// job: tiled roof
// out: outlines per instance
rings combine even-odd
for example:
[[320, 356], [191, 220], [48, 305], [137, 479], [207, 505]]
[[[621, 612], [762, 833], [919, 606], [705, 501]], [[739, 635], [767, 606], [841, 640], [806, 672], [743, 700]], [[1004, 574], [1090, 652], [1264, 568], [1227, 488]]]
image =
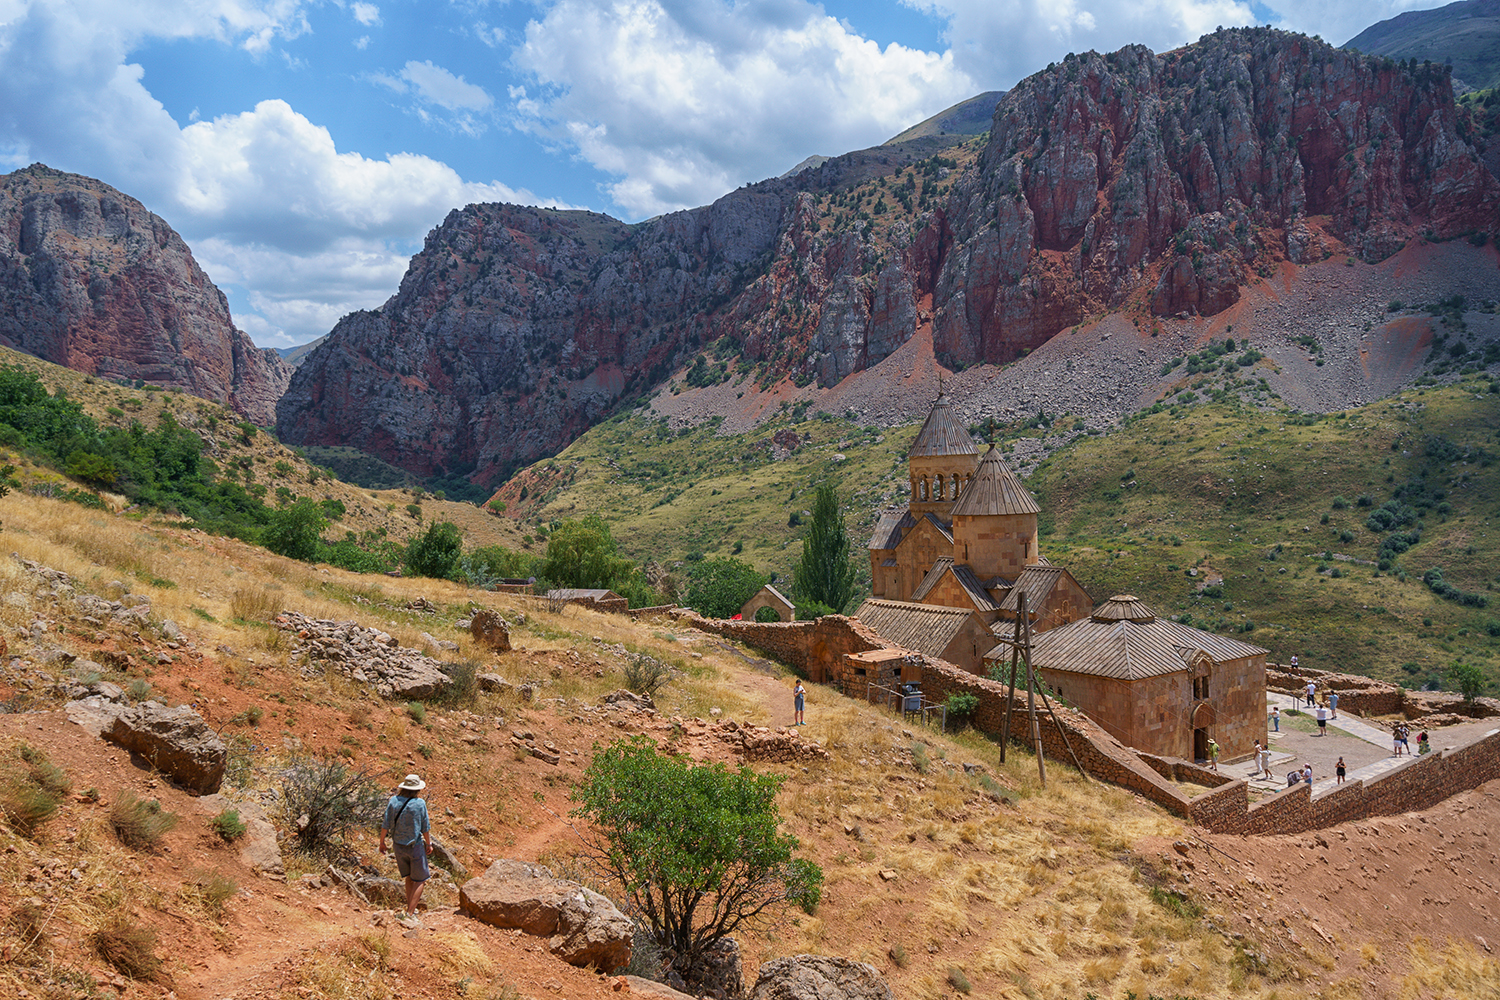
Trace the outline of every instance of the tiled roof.
[[1090, 617], [1097, 622], [1128, 620], [1144, 623], [1148, 623], [1155, 620], [1155, 613], [1144, 602], [1132, 595], [1116, 595], [1100, 605], [1092, 612]]
[[973, 439], [954, 415], [951, 404], [946, 394], [940, 394], [908, 452], [908, 458], [959, 455], [973, 456], [978, 449]]
[[989, 611], [998, 609], [1000, 606], [988, 592], [986, 587], [977, 577], [970, 566], [963, 564], [954, 565], [953, 574], [973, 602], [978, 610]]
[[943, 556], [938, 558], [911, 595], [911, 601], [916, 602], [921, 602], [937, 584], [941, 578], [954, 564], [954, 559], [950, 556]]
[[1265, 654], [1265, 649], [1168, 620], [1154, 618], [1148, 622], [1125, 619], [1101, 621], [1089, 617], [1036, 635], [1033, 640], [1033, 664], [1039, 668], [1129, 680], [1157, 676], [1187, 670], [1194, 653], [1201, 650], [1218, 662]]
[[768, 583], [762, 588], [777, 600], [781, 602], [789, 608], [795, 608], [794, 603], [775, 588]]
[[868, 548], [875, 550], [894, 550], [906, 531], [917, 524], [906, 508], [892, 508], [882, 512], [873, 532]]
[[1035, 565], [1029, 565], [1024, 567], [1018, 578], [1006, 595], [1000, 606], [1004, 610], [1017, 612], [1019, 593], [1026, 593], [1028, 610], [1034, 614], [1040, 610], [1045, 599], [1065, 571], [1059, 567]]
[[858, 619], [888, 641], [932, 657], [939, 657], [974, 614], [972, 610], [875, 599], [867, 599], [855, 613]]
[[1030, 514], [1039, 513], [1041, 508], [1014, 473], [1005, 465], [997, 449], [993, 444], [981, 459], [973, 476], [963, 488], [952, 511], [954, 516], [972, 516]]
[[950, 544], [953, 540], [951, 525], [947, 524], [940, 520], [931, 512], [927, 512], [922, 516], [932, 523], [941, 533]]

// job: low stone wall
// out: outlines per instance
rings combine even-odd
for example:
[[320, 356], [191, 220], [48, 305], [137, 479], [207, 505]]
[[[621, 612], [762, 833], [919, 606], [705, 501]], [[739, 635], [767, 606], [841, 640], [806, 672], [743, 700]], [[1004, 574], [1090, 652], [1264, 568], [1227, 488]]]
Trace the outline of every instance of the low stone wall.
[[1339, 694], [1339, 708], [1356, 714], [1368, 716], [1402, 713], [1406, 708], [1408, 693], [1405, 689], [1367, 677], [1337, 673], [1307, 667], [1267, 664], [1266, 684], [1269, 690], [1299, 697], [1304, 694], [1307, 681], [1316, 681], [1319, 698], [1331, 691]]
[[[1072, 766], [1074, 753], [1086, 774], [1129, 790], [1211, 832], [1247, 834], [1296, 833], [1358, 819], [1428, 808], [1452, 795], [1500, 777], [1500, 730], [1464, 748], [1435, 751], [1374, 781], [1351, 781], [1314, 799], [1309, 786], [1300, 784], [1250, 806], [1247, 782], [1182, 760], [1141, 754], [1123, 745], [1077, 710], [1054, 707], [1067, 734], [1072, 754], [1038, 698], [1043, 756]], [[814, 678], [841, 681], [845, 654], [897, 648], [854, 619], [830, 615], [814, 622], [766, 623], [706, 619], [691, 611], [674, 607], [668, 613], [679, 622], [741, 642]], [[928, 701], [941, 702], [957, 691], [974, 694], [979, 702], [970, 723], [985, 733], [1001, 734], [1007, 699], [1007, 687], [942, 660], [923, 657], [921, 688]], [[1352, 700], [1367, 692], [1372, 697], [1386, 697], [1385, 686], [1368, 678], [1350, 678], [1362, 682], [1347, 689], [1337, 685], [1341, 708], [1355, 709]], [[1012, 740], [1026, 746], [1031, 743], [1025, 693], [1019, 691], [1012, 709]], [[1209, 791], [1190, 798], [1170, 782], [1182, 781], [1211, 786]], [[1300, 667], [1295, 676], [1347, 677]], [[1276, 668], [1289, 676], [1290, 668]]]
[[626, 610], [626, 615], [633, 620], [639, 620], [662, 616], [671, 616], [672, 612], [678, 609], [676, 605], [663, 605], [631, 609]]
[[1192, 783], [1211, 788], [1217, 788], [1238, 780], [1223, 773], [1180, 758], [1165, 757], [1146, 753], [1139, 753], [1140, 758], [1160, 774], [1165, 777], [1175, 781]]
[[1355, 780], [1313, 798], [1310, 787], [1300, 784], [1250, 807], [1243, 789], [1231, 796], [1231, 785], [1191, 800], [1191, 820], [1196, 824], [1216, 832], [1247, 834], [1293, 833], [1332, 826], [1344, 822], [1429, 808], [1454, 794], [1500, 777], [1500, 731], [1495, 731], [1466, 747], [1437, 750], [1373, 781]]

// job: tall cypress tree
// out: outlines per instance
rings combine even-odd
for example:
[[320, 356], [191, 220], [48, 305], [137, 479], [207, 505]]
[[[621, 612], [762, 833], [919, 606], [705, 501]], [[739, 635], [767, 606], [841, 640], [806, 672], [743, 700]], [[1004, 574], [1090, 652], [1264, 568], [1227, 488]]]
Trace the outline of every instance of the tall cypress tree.
[[833, 486], [826, 483], [818, 487], [810, 525], [805, 537], [802, 558], [794, 573], [795, 592], [800, 601], [824, 604], [835, 613], [842, 613], [852, 596], [854, 572], [849, 556], [849, 540], [840, 510], [839, 498]]

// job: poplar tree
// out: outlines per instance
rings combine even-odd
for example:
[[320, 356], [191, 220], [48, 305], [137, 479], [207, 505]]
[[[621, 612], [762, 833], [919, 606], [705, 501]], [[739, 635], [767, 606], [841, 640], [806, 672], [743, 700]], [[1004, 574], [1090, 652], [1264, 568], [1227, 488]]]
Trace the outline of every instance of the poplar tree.
[[818, 487], [812, 513], [812, 521], [805, 536], [802, 558], [794, 572], [794, 588], [799, 602], [823, 604], [834, 613], [842, 613], [852, 597], [854, 569], [850, 561], [848, 536], [841, 513], [838, 495], [833, 486], [826, 483]]

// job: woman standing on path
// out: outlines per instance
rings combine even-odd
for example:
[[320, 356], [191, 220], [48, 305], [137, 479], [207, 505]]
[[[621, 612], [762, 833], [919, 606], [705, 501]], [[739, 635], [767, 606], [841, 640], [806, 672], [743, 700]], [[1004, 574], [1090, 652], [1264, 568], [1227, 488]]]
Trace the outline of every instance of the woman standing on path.
[[797, 679], [794, 689], [794, 725], [805, 725], [804, 716], [805, 694], [805, 689], [800, 679]]
[[1346, 774], [1346, 765], [1341, 755], [1336, 762], [1336, 783], [1341, 784], [1345, 782]]

